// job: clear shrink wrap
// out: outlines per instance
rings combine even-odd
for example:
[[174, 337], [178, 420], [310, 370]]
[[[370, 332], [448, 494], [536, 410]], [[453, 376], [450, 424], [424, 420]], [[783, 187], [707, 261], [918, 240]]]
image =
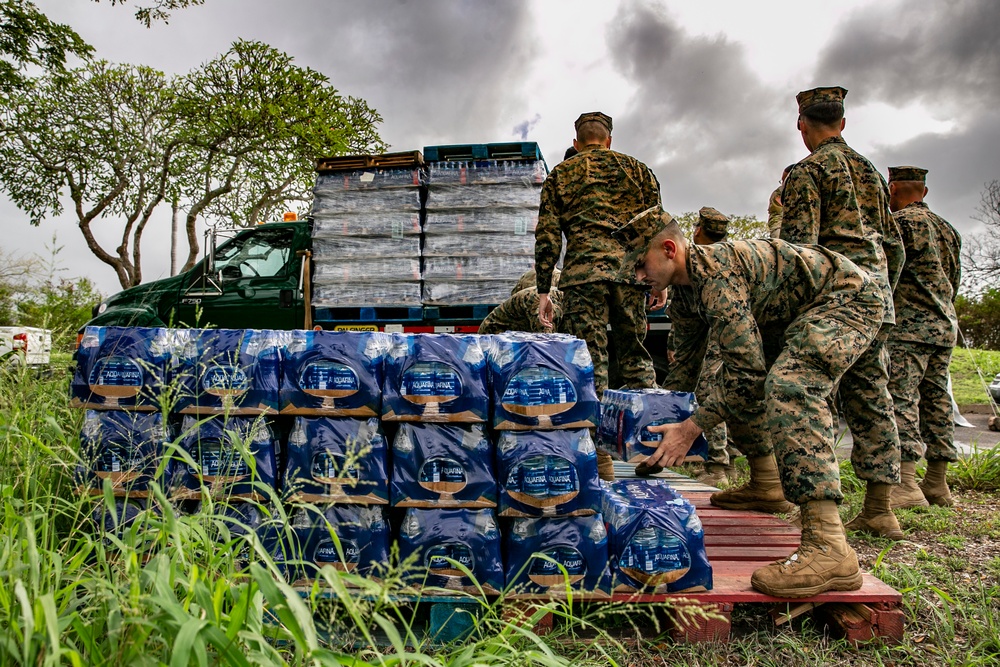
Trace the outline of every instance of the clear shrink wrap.
[[[408, 508], [405, 513], [399, 533], [399, 555], [401, 562], [415, 555], [422, 567], [416, 568], [407, 581], [415, 588], [429, 587], [463, 591], [472, 594], [498, 594], [504, 587], [504, 572], [501, 554], [501, 535], [492, 509], [434, 509]], [[473, 574], [475, 582], [467, 576], [455, 563], [461, 563]]]
[[429, 185], [426, 206], [428, 213], [441, 210], [511, 208], [524, 208], [537, 210], [540, 202], [541, 183], [515, 183], [467, 185], [447, 183], [436, 183], [432, 181]]
[[501, 303], [510, 296], [511, 289], [517, 282], [516, 277], [505, 280], [483, 281], [443, 281], [425, 280], [423, 284], [423, 304], [430, 305], [497, 304]]
[[605, 599], [610, 597], [611, 576], [608, 565], [608, 537], [603, 518], [598, 514], [584, 517], [519, 519], [511, 521], [504, 540], [506, 556], [506, 579], [512, 598], [543, 596], [560, 599], [572, 595], [574, 599]]
[[703, 527], [692, 504], [668, 486], [666, 480], [627, 479], [610, 483], [602, 482], [603, 496], [602, 512], [608, 527], [614, 592], [674, 592], [708, 590], [713, 586], [712, 567], [706, 554]]
[[419, 259], [413, 258], [374, 258], [334, 260], [324, 259], [315, 263], [312, 276], [314, 285], [320, 286], [337, 285], [377, 280], [381, 282], [412, 282], [421, 280], [421, 264]]
[[342, 213], [360, 213], [380, 211], [419, 211], [421, 207], [421, 196], [420, 189], [416, 187], [406, 188], [395, 188], [348, 190], [321, 185], [319, 181], [314, 189], [313, 214], [329, 212]]
[[502, 209], [480, 209], [431, 211], [427, 214], [424, 223], [424, 233], [430, 236], [441, 234], [464, 234], [497, 233], [522, 236], [527, 235], [533, 237], [537, 226], [538, 214], [537, 206], [532, 208]]
[[412, 282], [362, 282], [338, 285], [315, 286], [312, 301], [314, 306], [322, 308], [382, 306], [421, 306], [421, 281]]
[[518, 184], [541, 185], [547, 176], [546, 164], [541, 160], [449, 160], [430, 162], [428, 166], [429, 183], [436, 184], [474, 185], [479, 184]]
[[[622, 389], [605, 391], [602, 398], [600, 423], [598, 430], [598, 446], [612, 455], [630, 462], [641, 462], [657, 450], [663, 434], [650, 431], [650, 426], [683, 422], [697, 409], [697, 402], [693, 393], [656, 389]], [[687, 454], [689, 460], [704, 460], [707, 455], [707, 440], [703, 434], [696, 438]]]
[[496, 507], [497, 487], [494, 469], [494, 448], [482, 424], [432, 424], [404, 423], [399, 426], [393, 444], [391, 495], [392, 505], [398, 507], [454, 507], [479, 508]]
[[171, 356], [172, 338], [170, 330], [162, 328], [106, 327], [87, 326], [84, 330], [78, 349], [76, 368], [70, 385], [71, 407], [105, 410], [128, 410], [155, 411], [160, 409], [159, 399], [167, 378]]
[[419, 212], [399, 212], [395, 211], [379, 212], [361, 212], [349, 214], [330, 211], [314, 215], [312, 233], [313, 238], [366, 237], [382, 237], [395, 238], [418, 235], [422, 232]]
[[315, 188], [323, 192], [369, 190], [379, 190], [387, 188], [415, 188], [421, 185], [426, 179], [426, 173], [419, 169], [407, 168], [369, 168], [346, 171], [324, 171], [317, 174]]
[[168, 463], [164, 458], [166, 445], [172, 440], [171, 430], [159, 412], [153, 413], [87, 410], [80, 435], [80, 461], [77, 466], [75, 476], [81, 492], [92, 495], [102, 495], [105, 481], [111, 484], [112, 494], [117, 497], [147, 497], [150, 493], [150, 483], [156, 481], [162, 485], [161, 475], [169, 479]]
[[[297, 586], [311, 586], [315, 580], [322, 580], [321, 569], [328, 566], [339, 572], [343, 572], [368, 578], [379, 579], [389, 560], [389, 526], [382, 506], [342, 505], [330, 505], [320, 508], [302, 508], [292, 515], [291, 524], [303, 552], [299, 578], [293, 584]], [[349, 587], [356, 587], [360, 582], [350, 577], [339, 580]]]
[[479, 281], [488, 280], [517, 280], [527, 271], [534, 267], [534, 256], [487, 255], [474, 257], [428, 257], [424, 259], [424, 279], [431, 280], [462, 281], [467, 280]]
[[[367, 237], [352, 237], [318, 238], [313, 241], [314, 261], [317, 266], [327, 262], [335, 264], [347, 259], [382, 258], [398, 257], [412, 259], [420, 256], [420, 236], [405, 235], [396, 238], [375, 236]], [[373, 279], [378, 277], [373, 275]]]
[[460, 234], [441, 234], [424, 236], [423, 257], [479, 257], [493, 255], [521, 256], [534, 260], [534, 236], [506, 233]]
[[296, 501], [315, 503], [388, 504], [387, 443], [378, 418], [362, 419], [300, 416], [296, 418], [288, 440], [284, 489], [285, 495]]

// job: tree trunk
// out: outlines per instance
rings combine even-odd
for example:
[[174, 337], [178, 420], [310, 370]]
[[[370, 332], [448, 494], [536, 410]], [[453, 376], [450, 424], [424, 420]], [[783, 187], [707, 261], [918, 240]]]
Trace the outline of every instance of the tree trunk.
[[179, 204], [179, 199], [175, 197], [172, 204], [172, 223], [171, 238], [170, 261], [170, 275], [173, 276], [177, 274], [177, 248]]

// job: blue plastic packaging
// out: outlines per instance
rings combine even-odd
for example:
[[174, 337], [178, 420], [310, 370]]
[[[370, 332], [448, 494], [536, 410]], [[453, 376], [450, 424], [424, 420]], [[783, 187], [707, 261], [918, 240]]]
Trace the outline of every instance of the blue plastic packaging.
[[628, 479], [610, 483], [602, 482], [603, 492], [602, 513], [608, 527], [611, 563], [615, 592], [673, 592], [712, 589], [712, 568], [705, 551], [703, 527], [692, 504], [670, 488], [663, 479]]
[[508, 332], [490, 337], [486, 345], [493, 399], [493, 427], [499, 430], [564, 429], [596, 427], [599, 423], [600, 407], [594, 385], [593, 364], [585, 342], [572, 336], [561, 334], [539, 334], [523, 332]]
[[494, 467], [494, 448], [482, 424], [431, 424], [405, 423], [400, 425], [393, 443], [393, 470], [391, 486], [392, 505], [400, 507], [453, 507], [480, 508], [497, 507], [497, 485]]
[[171, 338], [169, 329], [160, 328], [98, 327], [88, 326], [84, 330], [78, 350], [76, 366], [70, 388], [72, 407], [105, 410], [125, 410], [156, 411], [160, 410], [159, 399], [167, 378], [171, 354]]
[[283, 367], [280, 401], [282, 414], [351, 417], [377, 417], [381, 415], [381, 390], [383, 379], [383, 362], [390, 338], [381, 332], [294, 331], [283, 349]]
[[176, 459], [172, 462], [174, 495], [179, 498], [201, 498], [203, 484], [206, 492], [218, 499], [240, 498], [261, 501], [270, 499], [267, 490], [276, 490], [276, 462], [280, 444], [265, 418], [229, 417], [215, 416], [200, 419], [187, 415], [182, 421], [180, 446], [193, 460], [193, 465], [185, 459]]
[[295, 583], [300, 586], [309, 586], [318, 577], [318, 571], [325, 566], [330, 566], [339, 571], [378, 579], [382, 569], [388, 564], [389, 540], [389, 529], [382, 506], [331, 505], [322, 508], [322, 515], [315, 510], [300, 509], [292, 518], [291, 523], [303, 549], [301, 576]]
[[497, 446], [497, 478], [500, 482], [499, 515], [513, 517], [548, 517], [596, 514], [600, 507], [600, 489], [597, 472], [596, 449], [588, 429], [550, 431], [505, 431], [500, 433]]
[[[598, 446], [609, 453], [629, 462], [641, 462], [654, 452], [662, 439], [662, 434], [649, 431], [650, 426], [682, 422], [691, 416], [697, 407], [697, 402], [693, 393], [654, 389], [627, 389], [615, 390], [609, 389], [604, 392], [601, 405], [602, 412], [598, 434]], [[698, 435], [687, 454], [689, 460], [704, 460], [707, 456], [707, 441], [704, 435]]]
[[[418, 565], [408, 574], [407, 583], [416, 588], [430, 587], [464, 591], [475, 595], [481, 592], [496, 594], [504, 588], [504, 572], [501, 556], [501, 536], [492, 509], [431, 509], [411, 508], [406, 511], [399, 533], [399, 548], [401, 562], [415, 555]], [[448, 559], [461, 563], [471, 571], [475, 581], [469, 578]]]
[[521, 595], [543, 594], [553, 597], [565, 597], [567, 586], [574, 591], [574, 597], [584, 592], [586, 597], [607, 598], [610, 594], [611, 577], [608, 565], [608, 538], [603, 518], [599, 514], [590, 516], [562, 518], [513, 519], [505, 533], [506, 577], [510, 591], [515, 598]]
[[431, 334], [393, 334], [385, 366], [382, 418], [387, 421], [456, 422], [486, 422], [489, 414], [489, 401], [485, 355], [481, 346], [481, 337], [473, 335]]
[[211, 505], [211, 515], [206, 504], [201, 502], [197, 503], [194, 511], [214, 519], [208, 530], [210, 535], [221, 544], [235, 546], [234, 557], [238, 568], [246, 568], [251, 561], [261, 562], [260, 553], [253, 547], [248, 536], [252, 533], [259, 542], [258, 548], [267, 554], [287, 582], [292, 582], [300, 574], [303, 551], [296, 532], [287, 530], [284, 522], [263, 506], [253, 502], [237, 500], [233, 502], [218, 502]]
[[83, 493], [98, 495], [102, 493], [105, 478], [111, 482], [113, 495], [121, 497], [147, 497], [150, 493], [149, 484], [155, 480], [160, 465], [169, 481], [169, 472], [163, 460], [165, 445], [172, 439], [169, 427], [159, 413], [87, 410], [80, 436], [81, 462], [76, 469], [76, 479]]
[[279, 348], [281, 339], [277, 332], [268, 330], [190, 329], [177, 329], [172, 332], [175, 341], [173, 379], [180, 386], [175, 411], [185, 414], [259, 415], [277, 413], [279, 402], [280, 357]]
[[287, 496], [300, 502], [321, 503], [388, 504], [387, 443], [378, 418], [360, 419], [321, 417], [297, 417], [288, 438], [284, 491]]

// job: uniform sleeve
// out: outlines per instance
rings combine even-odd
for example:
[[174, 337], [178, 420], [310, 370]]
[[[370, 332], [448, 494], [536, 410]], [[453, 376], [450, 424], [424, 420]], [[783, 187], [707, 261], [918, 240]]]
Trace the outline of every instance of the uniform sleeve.
[[882, 196], [880, 200], [882, 211], [881, 222], [882, 247], [886, 258], [889, 283], [894, 291], [903, 270], [906, 258], [904, 241], [898, 224], [888, 207], [888, 187], [882, 179]]
[[953, 256], [954, 260], [949, 275], [953, 289], [953, 301], [957, 297], [961, 279], [961, 236], [954, 230], [955, 238]]
[[535, 233], [535, 264], [537, 289], [539, 294], [548, 294], [551, 289], [552, 274], [558, 260], [562, 243], [556, 187], [556, 174], [554, 171], [545, 181], [542, 187], [538, 221]]
[[697, 313], [692, 310], [685, 299], [672, 293], [668, 311], [671, 323], [672, 347], [675, 353], [675, 361], [671, 366], [661, 386], [666, 389], [677, 391], [695, 391], [705, 353], [705, 343], [707, 339], [708, 326]]
[[808, 165], [800, 163], [792, 168], [783, 186], [781, 197], [782, 206], [780, 232], [780, 239], [798, 245], [817, 244], [819, 239], [821, 216], [821, 196], [817, 181], [812, 170]]
[[749, 288], [744, 277], [725, 271], [712, 277], [700, 291], [700, 298], [710, 322], [707, 349], [702, 372], [715, 373], [715, 381], [704, 385], [712, 388], [698, 397], [699, 407], [692, 416], [692, 420], [704, 431], [710, 430], [733, 414], [739, 413], [763, 398], [763, 384], [766, 377], [766, 367], [761, 336], [749, 302]]
[[660, 188], [658, 180], [649, 167], [644, 165], [645, 176], [643, 186], [644, 209], [661, 204], [661, 199]]

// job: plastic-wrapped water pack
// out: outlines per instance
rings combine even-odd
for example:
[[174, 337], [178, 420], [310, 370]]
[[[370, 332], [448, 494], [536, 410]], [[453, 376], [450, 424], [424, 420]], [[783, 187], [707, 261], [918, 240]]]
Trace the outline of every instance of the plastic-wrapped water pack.
[[423, 230], [429, 244], [438, 236], [472, 235], [478, 238], [478, 234], [497, 234], [506, 238], [513, 236], [526, 236], [533, 240], [538, 218], [537, 206], [532, 208], [446, 210], [429, 212], [426, 217]]
[[672, 592], [712, 589], [712, 568], [706, 555], [703, 528], [693, 505], [670, 488], [664, 480], [627, 479], [611, 483], [602, 482], [603, 494], [602, 514], [608, 526], [611, 564], [614, 578], [614, 592], [632, 592], [640, 590], [659, 592]]
[[88, 326], [84, 330], [78, 350], [76, 367], [70, 388], [72, 407], [106, 410], [128, 410], [155, 411], [160, 409], [160, 395], [168, 379], [168, 369], [171, 357], [171, 331], [163, 328], [99, 327]]
[[506, 279], [474, 281], [470, 280], [454, 281], [446, 281], [424, 280], [422, 298], [424, 304], [441, 306], [471, 304], [500, 304], [509, 296], [511, 288], [517, 281], [516, 277]]
[[402, 423], [396, 434], [393, 445], [391, 496], [393, 507], [454, 507], [479, 508], [496, 507], [497, 485], [494, 472], [494, 449], [482, 424], [434, 424]]
[[231, 502], [197, 503], [194, 512], [212, 520], [208, 528], [209, 534], [221, 545], [232, 549], [237, 568], [247, 568], [250, 562], [261, 562], [261, 551], [268, 556], [287, 582], [293, 582], [298, 575], [303, 554], [302, 547], [294, 531], [288, 530], [285, 523], [270, 510], [253, 502], [237, 500]]
[[301, 415], [367, 417], [381, 415], [381, 394], [383, 378], [383, 362], [389, 346], [390, 336], [379, 332], [293, 331], [283, 349], [283, 374], [280, 394], [281, 414]]
[[[302, 565], [299, 579], [294, 584], [301, 586], [311, 585], [313, 581], [322, 577], [318, 571], [324, 567], [329, 566], [338, 571], [369, 577], [378, 578], [381, 569], [388, 565], [389, 541], [389, 527], [382, 506], [330, 505], [322, 508], [320, 513], [313, 509], [299, 509], [292, 517], [291, 524], [302, 548]], [[349, 579], [345, 584], [352, 585]]]
[[421, 281], [411, 281], [409, 282], [362, 282], [314, 287], [313, 298], [313, 305], [320, 308], [390, 306], [415, 307], [421, 305]]
[[215, 416], [200, 419], [186, 415], [181, 425], [180, 446], [191, 459], [174, 459], [172, 469], [174, 495], [179, 498], [200, 498], [203, 489], [216, 499], [241, 498], [261, 501], [269, 499], [268, 489], [276, 490], [278, 454], [280, 450], [280, 443], [265, 418], [229, 417]]
[[174, 329], [173, 336], [175, 341], [173, 361], [174, 365], [173, 378], [178, 384], [178, 396], [175, 411], [186, 414], [258, 415], [278, 412], [281, 363], [279, 350], [284, 334], [270, 330], [192, 329]]
[[428, 166], [428, 181], [433, 184], [471, 185], [482, 184], [514, 184], [527, 186], [543, 184], [547, 174], [545, 162], [541, 160], [447, 160], [447, 161], [431, 161]]
[[593, 364], [585, 342], [572, 336], [561, 334], [539, 334], [523, 332], [508, 332], [489, 337], [486, 345], [493, 399], [493, 426], [497, 429], [509, 430], [595, 427], [599, 424], [600, 406], [595, 390]]
[[482, 348], [481, 337], [473, 335], [429, 334], [393, 334], [385, 365], [382, 418], [387, 421], [462, 422], [484, 422], [488, 418], [489, 404], [485, 355]]
[[[434, 509], [408, 508], [399, 531], [399, 549], [401, 562], [416, 554], [418, 565], [409, 575], [408, 583], [415, 587], [429, 587], [459, 590], [474, 594], [482, 592], [495, 594], [504, 588], [504, 571], [501, 556], [501, 535], [492, 509]], [[460, 563], [472, 573], [474, 581], [465, 575], [455, 564]]]
[[288, 438], [284, 493], [296, 501], [317, 503], [388, 504], [387, 443], [378, 418], [363, 419], [319, 417], [297, 417]]
[[113, 495], [124, 497], [147, 497], [150, 493], [149, 486], [154, 480], [163, 485], [163, 480], [156, 477], [159, 471], [169, 480], [169, 472], [164, 457], [165, 446], [172, 439], [169, 426], [159, 413], [87, 410], [80, 435], [81, 460], [76, 469], [76, 478], [82, 492], [97, 495], [101, 494], [106, 479], [111, 485]]
[[[601, 415], [598, 433], [598, 445], [609, 453], [626, 461], [637, 462], [644, 460], [655, 451], [662, 439], [662, 434], [649, 431], [650, 426], [683, 422], [696, 410], [697, 404], [694, 393], [654, 389], [633, 389], [609, 390], [604, 391], [601, 404]], [[695, 460], [704, 460], [707, 455], [707, 440], [700, 434], [689, 449], [688, 458]]]
[[552, 597], [566, 597], [568, 587], [573, 590], [576, 598], [581, 591], [590, 595], [585, 597], [609, 597], [611, 578], [608, 566], [608, 537], [603, 518], [598, 514], [590, 516], [559, 518], [514, 519], [505, 533], [506, 578], [513, 597], [542, 594]]
[[547, 517], [596, 514], [600, 508], [600, 489], [597, 472], [596, 449], [588, 429], [549, 431], [505, 431], [500, 433], [497, 448], [497, 477], [500, 484], [499, 515], [515, 517]]

